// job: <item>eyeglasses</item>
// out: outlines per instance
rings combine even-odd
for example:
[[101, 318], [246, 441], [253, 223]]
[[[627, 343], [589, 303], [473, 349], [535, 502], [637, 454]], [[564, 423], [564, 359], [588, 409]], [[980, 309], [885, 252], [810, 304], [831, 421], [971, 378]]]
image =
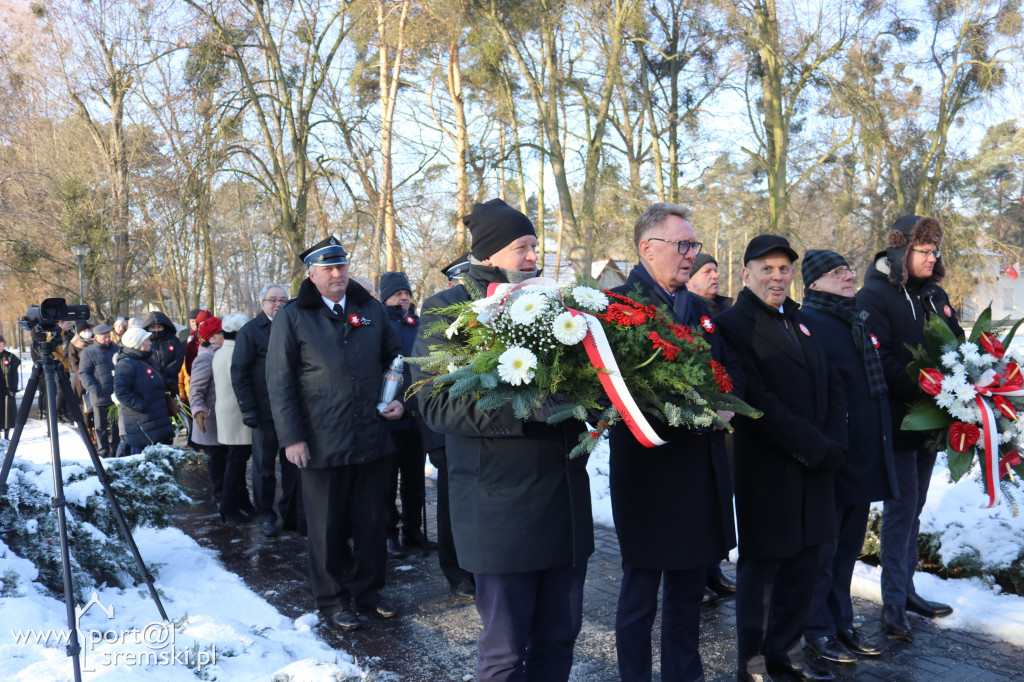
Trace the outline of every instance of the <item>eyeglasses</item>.
[[929, 256], [933, 256], [937, 261], [941, 256], [941, 252], [939, 249], [931, 250], [912, 248], [911, 250], [915, 252], [923, 255], [927, 258]]
[[856, 268], [852, 267], [841, 266], [827, 273], [832, 277], [839, 279], [843, 279], [848, 275], [852, 275], [855, 277], [857, 272]]
[[694, 251], [694, 255], [698, 255], [704, 245], [700, 242], [681, 240], [671, 240], [653, 237], [649, 237], [647, 241], [652, 241], [656, 240], [676, 244], [679, 253], [684, 255], [688, 253], [692, 247]]
[[274, 304], [279, 304], [277, 303], [283, 304], [288, 302], [289, 298], [266, 298], [262, 301], [267, 302]]

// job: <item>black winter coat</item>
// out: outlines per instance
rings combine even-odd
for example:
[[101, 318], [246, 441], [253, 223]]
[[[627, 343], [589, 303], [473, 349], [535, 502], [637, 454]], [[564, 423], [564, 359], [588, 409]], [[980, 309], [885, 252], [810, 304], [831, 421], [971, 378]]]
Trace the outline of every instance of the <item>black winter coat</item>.
[[900, 428], [909, 404], [925, 396], [916, 381], [911, 379], [905, 368], [913, 358], [905, 344], [915, 347], [924, 343], [924, 324], [929, 313], [938, 314], [954, 333], [963, 339], [964, 333], [959, 324], [945, 291], [939, 285], [941, 278], [934, 276], [925, 281], [909, 277], [906, 285], [902, 285], [902, 271], [900, 261], [893, 266], [885, 250], [877, 254], [865, 277], [865, 283], [856, 296], [857, 306], [869, 313], [871, 330], [879, 340], [879, 348], [888, 387], [894, 439], [894, 448], [898, 450], [923, 450], [928, 431], [904, 431]]
[[236, 336], [231, 366], [232, 383], [242, 414], [258, 413], [261, 425], [273, 426], [273, 415], [266, 377], [266, 360], [270, 337], [272, 321], [263, 311], [240, 328]]
[[159, 311], [152, 311], [143, 320], [143, 329], [157, 323], [163, 325], [163, 330], [157, 334], [153, 334], [150, 338], [152, 345], [151, 350], [153, 363], [160, 368], [167, 390], [174, 394], [178, 393], [178, 374], [184, 361], [185, 353], [185, 345], [180, 342], [177, 336], [176, 328], [169, 318], [163, 313]]
[[0, 355], [0, 428], [7, 429], [13, 429], [16, 423], [18, 406], [16, 398], [12, 394], [18, 390], [19, 386], [18, 371], [21, 361], [17, 355], [6, 349]]
[[151, 353], [129, 348], [122, 348], [117, 358], [114, 380], [114, 391], [120, 406], [120, 411], [124, 424], [128, 443], [134, 447], [142, 447], [174, 437], [174, 430], [167, 409], [165, 386], [158, 367], [149, 360]]
[[82, 353], [78, 373], [82, 386], [89, 395], [90, 402], [94, 406], [108, 406], [113, 404], [115, 361], [120, 349], [115, 343], [109, 343], [105, 346], [97, 343], [85, 349]]
[[[699, 432], [683, 428], [671, 428], [654, 421], [655, 430], [667, 444], [656, 448], [646, 448], [636, 440], [625, 423], [620, 421], [612, 428], [610, 436], [610, 484], [613, 515], [623, 562], [634, 566], [664, 570], [681, 570], [708, 566], [723, 558], [736, 544], [732, 507], [732, 490], [723, 430]], [[689, 319], [675, 319], [676, 323], [701, 329], [701, 318], [710, 315], [704, 299], [683, 290], [682, 294], [691, 298]], [[631, 297], [637, 283], [641, 283], [646, 300], [658, 304], [663, 303], [653, 290], [639, 279], [635, 267], [625, 285], [611, 291]], [[704, 335], [711, 344], [713, 357], [722, 361], [724, 342], [717, 330]]]
[[[276, 430], [281, 448], [305, 440], [310, 454], [309, 468], [324, 468], [372, 462], [385, 456], [391, 447], [384, 420], [376, 411], [384, 373], [401, 349], [384, 307], [356, 282], [350, 280], [347, 288], [344, 315], [338, 316], [328, 309], [315, 285], [308, 279], [302, 282], [297, 297], [278, 311], [272, 326], [266, 364], [267, 380]], [[352, 323], [353, 316], [359, 320], [358, 326]]]
[[[735, 417], [735, 493], [740, 553], [753, 557], [779, 559], [792, 556], [805, 547], [828, 541], [835, 538], [835, 499], [833, 474], [818, 469], [830, 447], [847, 447], [846, 402], [838, 372], [829, 366], [813, 320], [808, 319], [791, 299], [785, 299], [785, 314], [766, 305], [746, 287], [739, 292], [735, 305], [714, 319], [741, 362], [745, 380], [744, 400], [765, 414], [759, 419]], [[782, 322], [794, 329], [800, 348], [796, 347]]]
[[[842, 467], [835, 475], [836, 501], [838, 505], [857, 505], [892, 499], [898, 497], [893, 455], [892, 426], [887, 395], [871, 397], [863, 357], [853, 341], [851, 328], [847, 322], [824, 309], [819, 309], [814, 303], [805, 301], [801, 312], [815, 324], [808, 323], [821, 343], [829, 364], [838, 370], [841, 377], [849, 415], [849, 447]], [[869, 315], [867, 325], [870, 330], [872, 320]]]
[[[575, 446], [584, 426], [573, 419], [556, 426], [516, 419], [510, 406], [492, 411], [479, 411], [469, 398], [450, 400], [446, 391], [428, 397], [429, 388], [419, 395], [422, 418], [429, 428], [445, 434], [452, 529], [460, 566], [470, 572], [489, 574], [530, 572], [560, 566], [585, 564], [593, 549], [593, 523], [586, 455], [570, 460], [567, 453]], [[430, 311], [470, 299], [463, 285], [435, 294], [424, 303], [423, 327], [430, 328], [438, 317]], [[498, 268], [473, 265], [466, 275], [485, 291], [489, 283], [506, 281]], [[413, 352], [414, 356], [429, 355], [429, 347], [447, 342], [442, 333], [418, 339]], [[412, 369], [414, 381], [427, 378], [418, 365]]]

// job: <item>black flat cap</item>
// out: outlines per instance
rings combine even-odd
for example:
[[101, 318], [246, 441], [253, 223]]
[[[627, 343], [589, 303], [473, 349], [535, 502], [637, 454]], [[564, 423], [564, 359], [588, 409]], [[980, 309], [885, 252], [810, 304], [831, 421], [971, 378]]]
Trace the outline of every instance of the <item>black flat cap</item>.
[[796, 251], [792, 249], [787, 239], [783, 237], [775, 235], [759, 235], [751, 239], [745, 250], [743, 260], [744, 266], [751, 260], [761, 257], [773, 251], [782, 251], [793, 263], [800, 258]]

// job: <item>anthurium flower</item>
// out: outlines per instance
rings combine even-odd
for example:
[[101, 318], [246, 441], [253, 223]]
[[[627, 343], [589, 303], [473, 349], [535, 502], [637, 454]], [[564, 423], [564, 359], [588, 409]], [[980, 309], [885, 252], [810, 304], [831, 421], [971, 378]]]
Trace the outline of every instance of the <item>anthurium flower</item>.
[[919, 384], [923, 391], [929, 395], [934, 396], [938, 395], [941, 391], [942, 383], [945, 378], [941, 372], [933, 368], [929, 368], [920, 370], [919, 380]]
[[1015, 450], [1011, 450], [1002, 457], [999, 464], [999, 478], [1001, 479], [1007, 475], [1012, 467], [1018, 466], [1024, 461], [1019, 453]]
[[980, 438], [980, 430], [976, 425], [959, 422], [954, 422], [949, 428], [949, 443], [951, 448], [958, 452], [964, 452], [968, 449], [976, 444]]
[[998, 410], [1006, 417], [1015, 421], [1018, 419], [1017, 414], [1015, 409], [1008, 399], [1003, 396], [993, 394], [992, 399]]
[[1015, 363], [1010, 362], [1006, 364], [1006, 367], [1003, 376], [1003, 385], [1010, 386], [1021, 386], [1024, 382], [1024, 376], [1021, 372], [1019, 366]]
[[984, 350], [998, 359], [1002, 359], [1005, 354], [1005, 350], [1001, 341], [989, 332], [983, 332], [980, 337], [979, 343]]

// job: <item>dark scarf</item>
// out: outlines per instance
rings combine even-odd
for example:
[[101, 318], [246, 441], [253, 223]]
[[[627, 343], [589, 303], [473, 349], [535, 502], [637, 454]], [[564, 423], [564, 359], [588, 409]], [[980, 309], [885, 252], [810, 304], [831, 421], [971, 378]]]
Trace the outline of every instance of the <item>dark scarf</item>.
[[869, 331], [865, 323], [868, 316], [867, 311], [856, 310], [854, 298], [841, 296], [833, 293], [806, 289], [803, 303], [806, 308], [817, 310], [837, 318], [850, 326], [853, 342], [861, 355], [869, 387], [869, 394], [873, 397], [885, 396], [888, 391], [884, 376], [884, 370], [877, 350], [871, 340]]
[[668, 306], [677, 322], [683, 324], [691, 324], [695, 323], [690, 319], [692, 295], [686, 290], [685, 286], [678, 289], [672, 295], [655, 282], [641, 261], [632, 271], [643, 282], [644, 286], [651, 290], [659, 300]]

